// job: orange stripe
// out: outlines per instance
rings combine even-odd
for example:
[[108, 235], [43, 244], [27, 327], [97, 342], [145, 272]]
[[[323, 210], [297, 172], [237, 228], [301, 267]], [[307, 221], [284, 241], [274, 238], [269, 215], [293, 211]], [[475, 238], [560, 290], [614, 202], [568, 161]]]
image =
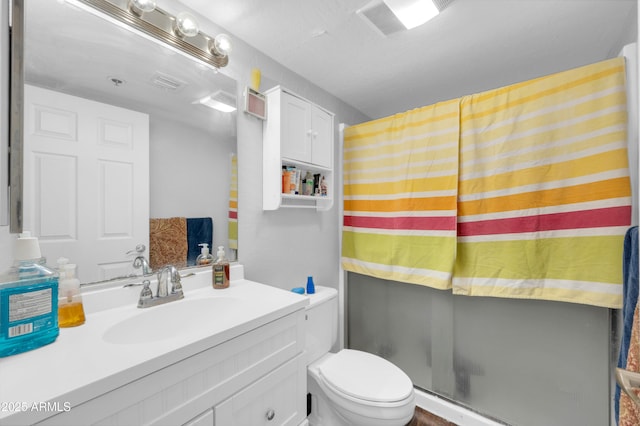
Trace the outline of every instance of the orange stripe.
[[375, 212], [412, 211], [454, 210], [456, 209], [456, 196], [448, 196], [444, 197], [420, 198], [407, 198], [391, 200], [344, 200], [344, 211]]
[[522, 193], [512, 195], [461, 202], [458, 205], [458, 211], [460, 216], [472, 215], [553, 206], [630, 196], [630, 181], [628, 177], [623, 177], [602, 181], [554, 189]]

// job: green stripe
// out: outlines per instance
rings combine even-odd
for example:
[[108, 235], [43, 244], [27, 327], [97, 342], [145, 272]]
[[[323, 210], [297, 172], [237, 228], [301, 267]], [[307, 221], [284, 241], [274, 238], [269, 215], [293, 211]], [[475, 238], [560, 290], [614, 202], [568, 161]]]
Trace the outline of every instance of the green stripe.
[[622, 280], [622, 272], [623, 236], [588, 236], [584, 237], [553, 238], [529, 240], [477, 242], [463, 242], [458, 244], [458, 252], [454, 272], [454, 277], [490, 277], [508, 279], [557, 279], [620, 284]]
[[455, 258], [456, 242], [455, 234], [449, 237], [429, 236], [402, 236], [343, 231], [342, 255], [346, 257], [379, 264], [421, 269], [429, 269], [444, 272], [451, 272]]

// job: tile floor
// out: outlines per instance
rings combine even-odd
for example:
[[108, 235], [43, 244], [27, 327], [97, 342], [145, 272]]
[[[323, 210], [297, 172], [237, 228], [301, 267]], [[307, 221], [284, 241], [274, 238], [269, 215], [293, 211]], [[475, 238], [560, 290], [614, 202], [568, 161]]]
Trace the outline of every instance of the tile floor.
[[414, 416], [410, 423], [406, 426], [456, 426], [455, 424], [426, 411], [419, 407], [416, 407]]

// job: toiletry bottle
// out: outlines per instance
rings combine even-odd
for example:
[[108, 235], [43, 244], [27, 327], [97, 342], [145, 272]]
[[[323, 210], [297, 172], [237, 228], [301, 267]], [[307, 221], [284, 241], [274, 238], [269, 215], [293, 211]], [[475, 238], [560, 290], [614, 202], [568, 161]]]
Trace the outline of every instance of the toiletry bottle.
[[315, 287], [312, 276], [308, 276], [307, 280], [306, 289], [306, 293], [309, 294], [314, 294], [315, 292]]
[[313, 176], [310, 171], [307, 171], [305, 178], [303, 195], [313, 195], [313, 190], [314, 180]]
[[213, 289], [223, 289], [229, 287], [229, 274], [230, 266], [228, 261], [225, 257], [225, 252], [223, 246], [218, 246], [217, 257], [213, 265]]
[[327, 196], [328, 194], [328, 189], [326, 181], [324, 176], [322, 176], [320, 183], [320, 188], [321, 196]]
[[45, 265], [45, 259], [41, 257], [38, 241], [26, 232], [17, 239], [14, 250], [15, 262], [8, 272], [0, 276], [0, 357], [8, 356], [35, 349], [55, 341], [59, 333], [57, 310], [58, 298], [58, 277], [56, 273]]
[[196, 265], [198, 266], [207, 265], [211, 264], [213, 261], [213, 257], [210, 253], [209, 250], [208, 243], [202, 243], [198, 245], [201, 246], [201, 254], [197, 257], [196, 261]]
[[72, 327], [84, 324], [85, 317], [80, 289], [80, 283], [76, 276], [76, 264], [63, 264], [59, 280], [58, 301], [58, 317], [59, 327]]

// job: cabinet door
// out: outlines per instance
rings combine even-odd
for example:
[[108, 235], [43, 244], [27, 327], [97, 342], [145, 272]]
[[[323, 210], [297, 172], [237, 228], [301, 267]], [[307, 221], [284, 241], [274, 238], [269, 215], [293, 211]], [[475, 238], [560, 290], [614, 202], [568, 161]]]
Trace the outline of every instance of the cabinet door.
[[306, 354], [301, 354], [233, 396], [214, 407], [215, 425], [234, 426], [297, 426], [306, 418]]
[[281, 155], [284, 157], [305, 162], [311, 162], [311, 117], [310, 110], [311, 106], [308, 102], [282, 91], [281, 97], [282, 118], [281, 127], [282, 125]]
[[214, 426], [214, 418], [213, 409], [210, 409], [191, 420], [187, 422], [184, 426]]
[[313, 105], [312, 110], [312, 127], [311, 150], [311, 162], [322, 167], [332, 168], [333, 148], [333, 117], [325, 111]]

